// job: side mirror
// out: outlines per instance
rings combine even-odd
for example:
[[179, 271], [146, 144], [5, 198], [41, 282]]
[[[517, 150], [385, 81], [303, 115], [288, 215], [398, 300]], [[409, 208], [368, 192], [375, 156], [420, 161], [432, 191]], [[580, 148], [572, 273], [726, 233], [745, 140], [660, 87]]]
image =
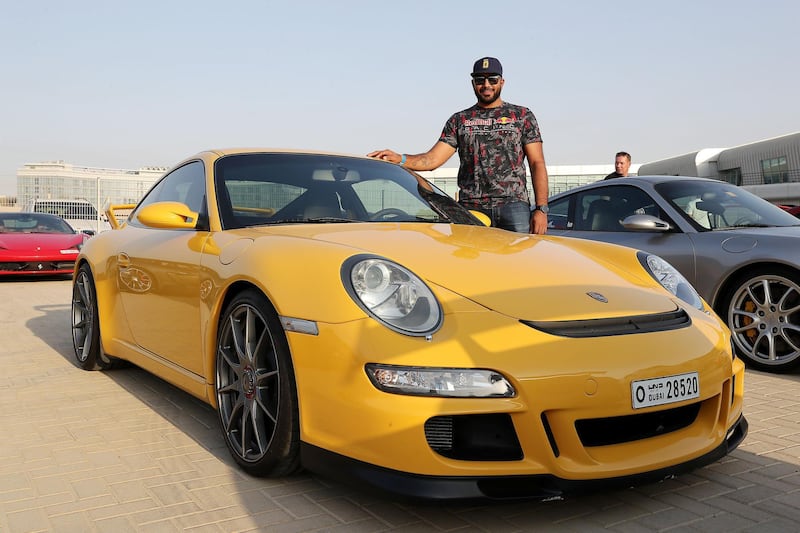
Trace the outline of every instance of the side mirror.
[[635, 214], [627, 217], [622, 221], [622, 225], [626, 230], [641, 231], [649, 231], [666, 232], [673, 228], [671, 228], [670, 224], [654, 216], [650, 215]]
[[148, 226], [156, 228], [175, 229], [194, 229], [197, 223], [198, 213], [191, 211], [185, 204], [178, 202], [166, 201], [164, 202], [158, 202], [145, 206], [138, 212], [137, 217], [140, 222]]
[[474, 210], [469, 210], [470, 213], [481, 222], [484, 226], [491, 227], [491, 218], [484, 213], [480, 211]]
[[97, 233], [93, 230], [89, 229], [82, 229], [81, 232], [89, 236], [93, 236]]

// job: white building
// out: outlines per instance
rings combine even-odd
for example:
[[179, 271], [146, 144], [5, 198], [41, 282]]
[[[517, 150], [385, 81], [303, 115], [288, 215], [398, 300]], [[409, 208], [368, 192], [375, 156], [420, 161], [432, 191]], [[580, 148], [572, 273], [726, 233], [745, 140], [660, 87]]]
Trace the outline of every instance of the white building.
[[[729, 148], [708, 148], [656, 161], [631, 166], [630, 173], [639, 175], [658, 174], [710, 177], [740, 185], [771, 201], [792, 204], [800, 204], [800, 132]], [[109, 203], [136, 203], [156, 180], [169, 169], [162, 167], [143, 167], [136, 170], [112, 169], [79, 166], [61, 161], [25, 164], [17, 173], [17, 206], [23, 206], [37, 199], [82, 199], [90, 201], [101, 213]], [[614, 170], [613, 163], [592, 165], [547, 165], [550, 196], [586, 183], [602, 179]], [[457, 167], [446, 167], [420, 173], [454, 198], [457, 194]]]
[[781, 136], [728, 148], [709, 148], [643, 164], [638, 171], [642, 175], [677, 175], [707, 177], [724, 181], [743, 187], [760, 196], [775, 203], [792, 204], [800, 204], [800, 132]]
[[168, 169], [164, 167], [145, 167], [135, 170], [112, 169], [81, 166], [59, 161], [26, 164], [17, 171], [17, 206], [24, 206], [30, 204], [35, 200], [71, 200], [80, 199], [90, 201], [100, 213], [109, 203], [136, 203], [157, 179], [161, 177]]

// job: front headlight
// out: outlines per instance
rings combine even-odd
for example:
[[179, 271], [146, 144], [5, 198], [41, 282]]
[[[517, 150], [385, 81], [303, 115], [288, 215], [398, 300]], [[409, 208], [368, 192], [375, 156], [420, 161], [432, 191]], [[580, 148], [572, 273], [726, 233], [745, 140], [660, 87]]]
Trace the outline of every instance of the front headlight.
[[409, 270], [384, 258], [372, 256], [356, 256], [346, 260], [342, 267], [342, 280], [348, 293], [360, 307], [373, 317], [391, 329], [411, 336], [423, 336], [432, 334], [441, 326], [442, 314], [440, 306], [432, 292], [423, 281]]
[[637, 254], [638, 259], [647, 272], [666, 289], [671, 293], [695, 308], [702, 310], [705, 308], [701, 298], [694, 288], [682, 274], [670, 264], [659, 256], [640, 251]]
[[516, 393], [510, 382], [503, 376], [495, 371], [483, 369], [452, 368], [408, 367], [376, 364], [367, 364], [365, 369], [373, 385], [381, 391], [398, 394], [464, 398], [513, 397]]

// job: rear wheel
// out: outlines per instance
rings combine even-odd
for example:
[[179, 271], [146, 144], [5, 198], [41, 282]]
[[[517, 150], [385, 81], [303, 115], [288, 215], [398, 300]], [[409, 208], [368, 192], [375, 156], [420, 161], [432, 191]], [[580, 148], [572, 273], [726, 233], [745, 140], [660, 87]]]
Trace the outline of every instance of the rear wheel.
[[86, 370], [94, 370], [107, 369], [112, 366], [111, 360], [104, 355], [101, 347], [99, 322], [96, 292], [91, 270], [88, 265], [83, 264], [79, 269], [73, 283], [72, 300], [71, 306], [73, 347], [79, 366]]
[[296, 386], [287, 342], [277, 314], [265, 297], [257, 291], [249, 290], [236, 296], [226, 307], [219, 329], [216, 353], [215, 387], [221, 428], [227, 447], [238, 464], [250, 474], [261, 476], [282, 476], [299, 470], [299, 425]]
[[748, 273], [737, 280], [733, 285], [726, 298], [722, 309], [732, 332], [738, 354], [754, 368], [776, 372], [784, 372], [796, 368], [800, 363], [800, 277], [794, 270], [780, 269], [762, 269]]

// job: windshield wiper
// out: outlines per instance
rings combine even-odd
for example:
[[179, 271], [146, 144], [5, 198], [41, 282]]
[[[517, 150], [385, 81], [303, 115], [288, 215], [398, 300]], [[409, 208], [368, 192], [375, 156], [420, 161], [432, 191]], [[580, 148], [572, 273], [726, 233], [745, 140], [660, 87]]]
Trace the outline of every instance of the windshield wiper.
[[345, 223], [360, 222], [359, 220], [355, 220], [347, 218], [337, 217], [315, 217], [313, 218], [307, 218], [301, 219], [302, 222], [315, 223]]
[[287, 224], [308, 223], [342, 223], [361, 222], [363, 221], [346, 218], [334, 217], [316, 217], [310, 218], [298, 217], [296, 218], [289, 218], [264, 221], [259, 221], [258, 223], [246, 224], [242, 227], [252, 227]]
[[742, 224], [717, 228], [715, 229], [720, 230], [725, 230], [745, 228], [758, 228], [777, 227], [773, 224], [753, 223], [748, 223], [746, 224]]

